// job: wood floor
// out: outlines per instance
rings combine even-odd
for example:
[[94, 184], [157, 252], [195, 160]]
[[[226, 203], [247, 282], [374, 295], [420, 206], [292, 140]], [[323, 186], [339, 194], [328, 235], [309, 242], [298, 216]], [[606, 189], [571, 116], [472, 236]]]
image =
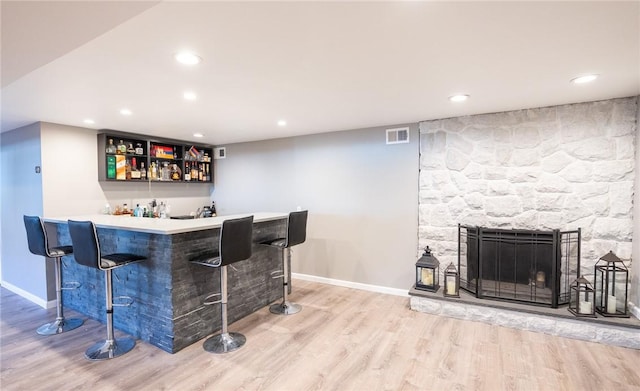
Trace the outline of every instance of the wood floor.
[[[45, 310], [2, 288], [0, 310], [1, 332], [0, 349], [1, 365], [0, 388], [4, 390], [364, 390], [640, 390], [640, 351], [591, 343], [410, 311], [407, 298], [295, 280], [291, 300], [303, 305], [302, 312], [288, 317], [269, 314], [267, 307], [231, 325], [229, 330], [244, 333], [248, 342], [241, 350], [224, 355], [216, 355], [203, 351], [201, 341], [173, 355], [140, 341], [131, 353], [110, 361], [91, 362], [82, 358], [86, 347], [106, 336], [105, 326], [89, 318], [81, 328], [65, 334], [45, 337], [36, 334], [34, 329], [55, 317], [55, 310]], [[71, 311], [66, 311], [66, 317], [79, 315]]]

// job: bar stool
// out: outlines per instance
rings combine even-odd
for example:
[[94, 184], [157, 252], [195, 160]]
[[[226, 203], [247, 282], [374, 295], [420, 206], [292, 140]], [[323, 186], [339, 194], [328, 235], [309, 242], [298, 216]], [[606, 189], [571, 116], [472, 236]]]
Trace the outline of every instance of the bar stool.
[[105, 255], [101, 254], [100, 246], [94, 223], [90, 221], [75, 221], [69, 220], [68, 225], [74, 249], [74, 258], [79, 264], [105, 271], [106, 312], [107, 328], [107, 339], [91, 346], [85, 352], [85, 358], [96, 361], [110, 359], [120, 356], [132, 350], [135, 345], [135, 340], [131, 338], [114, 339], [113, 314], [113, 306], [129, 306], [133, 301], [125, 296], [120, 299], [129, 299], [130, 303], [122, 304], [114, 304], [112, 289], [112, 270], [129, 264], [139, 262], [146, 259], [142, 256], [126, 253], [117, 253]]
[[[291, 247], [303, 243], [306, 239], [306, 228], [308, 211], [303, 211], [291, 212], [288, 217], [287, 224], [287, 233], [285, 238], [278, 238], [263, 242], [261, 244], [281, 249], [282, 250], [283, 270], [282, 275], [277, 275], [272, 278], [283, 278], [283, 301], [279, 304], [270, 305], [270, 312], [275, 314], [288, 315], [298, 313], [301, 309], [301, 305], [288, 302], [289, 270], [289, 265], [291, 257]], [[277, 271], [273, 273], [278, 273], [281, 271]]]
[[[41, 326], [37, 329], [37, 333], [41, 335], [51, 335], [63, 333], [77, 328], [83, 324], [83, 320], [76, 318], [65, 319], [63, 312], [62, 289], [75, 289], [63, 287], [61, 269], [62, 263], [61, 258], [66, 255], [73, 254], [73, 246], [66, 246], [50, 247], [47, 234], [42, 219], [38, 216], [23, 216], [24, 224], [26, 229], [28, 245], [30, 252], [34, 254], [54, 259], [57, 308], [57, 316], [55, 321]], [[80, 285], [77, 283], [70, 283], [75, 287]]]
[[246, 337], [240, 333], [228, 332], [227, 305], [228, 300], [227, 283], [227, 266], [233, 263], [248, 259], [252, 253], [252, 243], [253, 216], [241, 218], [224, 220], [220, 230], [218, 251], [203, 254], [190, 260], [191, 263], [209, 267], [220, 268], [220, 292], [208, 296], [205, 300], [208, 300], [216, 296], [221, 296], [219, 301], [205, 301], [204, 305], [221, 304], [221, 332], [207, 339], [203, 346], [204, 350], [213, 353], [227, 353], [238, 349], [246, 343]]

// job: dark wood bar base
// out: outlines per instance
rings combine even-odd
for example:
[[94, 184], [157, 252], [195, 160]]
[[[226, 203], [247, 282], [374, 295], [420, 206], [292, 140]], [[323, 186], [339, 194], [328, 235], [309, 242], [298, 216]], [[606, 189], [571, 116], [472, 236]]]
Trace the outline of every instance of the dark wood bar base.
[[[134, 302], [128, 307], [114, 307], [114, 327], [170, 353], [174, 353], [216, 332], [221, 324], [219, 305], [203, 305], [205, 298], [213, 293], [219, 293], [220, 270], [191, 264], [189, 259], [204, 251], [217, 249], [220, 228], [173, 234], [158, 234], [115, 229], [97, 228], [103, 253], [127, 252], [147, 256], [147, 261], [113, 271], [113, 297], [130, 296]], [[253, 253], [250, 259], [236, 263], [228, 269], [228, 309], [229, 325], [282, 297], [282, 280], [271, 278], [271, 272], [282, 269], [280, 252], [257, 243], [285, 235], [286, 219], [254, 223], [253, 241]], [[77, 281], [82, 285], [78, 289], [62, 291], [65, 306], [105, 323], [104, 272], [78, 265], [71, 255], [64, 258], [63, 281]], [[55, 224], [60, 243], [72, 243], [65, 223], [47, 223]]]

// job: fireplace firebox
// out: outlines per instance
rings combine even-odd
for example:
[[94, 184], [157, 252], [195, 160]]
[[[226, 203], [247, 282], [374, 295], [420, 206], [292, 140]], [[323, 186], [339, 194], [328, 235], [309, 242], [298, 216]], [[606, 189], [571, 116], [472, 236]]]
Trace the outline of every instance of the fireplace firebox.
[[458, 225], [458, 268], [460, 275], [460, 288], [480, 298], [517, 301], [556, 308], [560, 305], [569, 304], [571, 283], [577, 278], [580, 268], [580, 244], [581, 236], [580, 229], [573, 231], [553, 231], [509, 230], [472, 226]]

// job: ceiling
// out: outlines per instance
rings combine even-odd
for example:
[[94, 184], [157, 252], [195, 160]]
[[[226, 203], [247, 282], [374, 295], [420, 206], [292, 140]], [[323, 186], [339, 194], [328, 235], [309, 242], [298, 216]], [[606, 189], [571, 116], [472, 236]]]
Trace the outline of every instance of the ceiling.
[[[640, 95], [640, 1], [612, 2], [246, 2], [129, 2], [109, 1], [59, 2], [1, 1], [2, 61], [2, 132], [39, 121], [100, 129], [112, 129], [192, 141], [194, 132], [205, 134], [201, 142], [220, 144], [415, 122], [431, 119]], [[190, 67], [175, 62], [174, 55], [185, 48], [196, 52], [204, 61]], [[569, 79], [588, 73], [601, 75], [593, 84], [573, 85]], [[470, 94], [470, 99], [459, 104], [447, 99], [457, 93]], [[196, 92], [197, 101], [184, 100], [183, 91]], [[125, 106], [134, 113], [128, 117], [118, 113]], [[87, 117], [96, 121], [92, 126], [82, 123]], [[286, 120], [287, 126], [278, 126], [277, 121]]]

